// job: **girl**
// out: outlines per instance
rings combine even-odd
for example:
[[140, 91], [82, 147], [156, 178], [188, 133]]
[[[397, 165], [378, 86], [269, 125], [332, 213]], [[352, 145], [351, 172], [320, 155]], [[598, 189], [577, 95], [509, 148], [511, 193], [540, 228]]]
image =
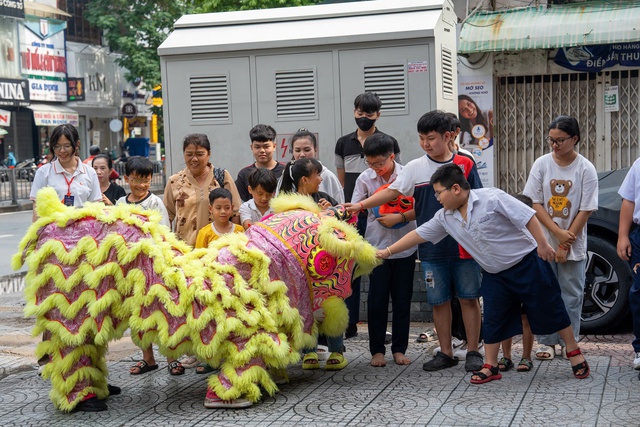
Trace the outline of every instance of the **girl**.
[[323, 169], [322, 164], [314, 158], [308, 158], [304, 157], [297, 160], [293, 160], [286, 165], [283, 175], [281, 189], [282, 192], [298, 192], [298, 193], [311, 196], [316, 203], [323, 209], [340, 204], [335, 199], [328, 194], [318, 190], [322, 181], [321, 173]]
[[126, 191], [120, 186], [112, 182], [110, 179], [113, 169], [113, 163], [109, 155], [103, 154], [97, 154], [92, 160], [92, 166], [96, 172], [100, 186], [100, 189], [102, 193], [102, 201], [107, 205], [114, 205], [119, 198], [126, 196]]
[[[575, 339], [579, 340], [580, 320], [584, 292], [587, 242], [586, 235], [586, 224], [589, 217], [598, 205], [598, 187], [597, 174], [594, 166], [574, 149], [580, 140], [580, 130], [575, 117], [559, 116], [549, 126], [549, 132], [546, 140], [552, 152], [542, 156], [534, 162], [523, 193], [532, 199], [537, 218], [542, 223], [547, 241], [556, 248], [557, 255], [555, 261], [551, 263], [560, 285], [562, 297], [569, 315]], [[540, 360], [552, 360], [555, 355], [555, 345], [560, 343], [562, 355], [566, 358], [566, 344], [559, 339], [558, 334], [537, 336], [540, 347], [534, 356]]]
[[[475, 145], [480, 146], [484, 149], [491, 145], [493, 136], [493, 111], [490, 110], [484, 114], [475, 101], [470, 97], [466, 95], [459, 95], [459, 111], [461, 135], [460, 142], [460, 147], [465, 147], [469, 145]], [[482, 140], [487, 140], [483, 143], [481, 143]]]

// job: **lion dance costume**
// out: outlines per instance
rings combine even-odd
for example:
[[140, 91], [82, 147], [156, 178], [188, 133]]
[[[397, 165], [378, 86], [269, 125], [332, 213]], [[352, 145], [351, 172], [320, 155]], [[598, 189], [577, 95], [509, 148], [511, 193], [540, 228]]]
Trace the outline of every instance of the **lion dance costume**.
[[215, 241], [208, 249], [193, 249], [180, 241], [165, 227], [158, 223], [161, 214], [129, 205], [106, 208], [102, 203], [90, 203], [79, 209], [68, 208], [60, 203], [53, 189], [45, 188], [38, 193], [36, 206], [39, 218], [29, 229], [13, 259], [16, 270], [24, 263], [28, 264], [25, 316], [36, 316], [34, 337], [48, 330], [52, 337], [38, 345], [35, 356], [50, 355], [51, 361], [44, 369], [43, 376], [52, 379], [50, 397], [57, 408], [68, 412], [91, 393], [102, 399], [108, 397], [106, 355], [108, 341], [120, 338], [129, 327], [135, 344], [143, 348], [154, 342], [165, 356], [176, 357], [188, 353], [221, 370], [208, 378], [208, 391], [225, 400], [243, 398], [255, 403], [261, 396], [261, 388], [271, 395], [278, 390], [267, 369], [278, 370], [297, 362], [302, 348], [314, 346], [318, 331], [330, 336], [342, 335], [347, 323], [347, 312], [342, 300], [351, 294], [350, 283], [352, 274], [367, 274], [378, 264], [374, 249], [345, 221], [349, 215], [341, 206], [321, 212], [309, 197], [286, 194], [272, 201], [272, 207], [277, 213], [254, 225], [243, 234], [232, 234]]

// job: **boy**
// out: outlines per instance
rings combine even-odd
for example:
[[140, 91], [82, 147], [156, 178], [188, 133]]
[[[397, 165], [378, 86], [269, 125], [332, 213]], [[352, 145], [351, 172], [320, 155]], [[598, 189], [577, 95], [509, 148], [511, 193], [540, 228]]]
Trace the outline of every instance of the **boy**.
[[[483, 358], [478, 349], [481, 321], [480, 307], [478, 299], [480, 295], [480, 269], [476, 262], [450, 237], [446, 237], [437, 244], [423, 243], [419, 245], [419, 256], [426, 279], [428, 302], [433, 306], [434, 320], [441, 349], [433, 359], [423, 365], [425, 371], [435, 371], [458, 365], [458, 358], [453, 355], [451, 332], [451, 300], [456, 295], [460, 303], [468, 342], [465, 366], [465, 370], [472, 371], [480, 369], [483, 364]], [[430, 220], [440, 207], [430, 180], [432, 175], [438, 167], [445, 163], [452, 163], [461, 167], [472, 188], [480, 188], [481, 184], [475, 164], [470, 158], [452, 154], [448, 146], [451, 135], [451, 121], [445, 112], [435, 110], [424, 114], [419, 120], [417, 126], [421, 146], [427, 154], [408, 163], [395, 180], [388, 188], [355, 205], [348, 207], [350, 211], [362, 210], [383, 204], [402, 194], [415, 197], [415, 209], [418, 226]]]
[[277, 179], [275, 175], [271, 170], [265, 169], [256, 169], [248, 176], [248, 191], [253, 198], [242, 204], [239, 211], [240, 215], [241, 223], [245, 230], [255, 222], [259, 221], [265, 216], [272, 213], [269, 204], [277, 186]]
[[634, 338], [632, 342], [634, 353], [633, 368], [640, 371], [640, 274], [638, 267], [640, 260], [640, 227], [636, 227], [630, 235], [630, 226], [640, 224], [640, 193], [639, 189], [640, 175], [640, 159], [637, 159], [631, 167], [618, 191], [623, 200], [620, 211], [617, 250], [618, 255], [621, 259], [629, 262], [632, 269], [633, 281], [629, 294], [629, 303], [632, 319]]
[[[139, 156], [133, 156], [128, 159], [125, 165], [125, 173], [124, 180], [128, 183], [131, 192], [127, 195], [122, 197], [116, 201], [116, 205], [127, 204], [137, 204], [148, 210], [153, 209], [158, 210], [162, 215], [162, 219], [161, 224], [165, 225], [170, 228], [170, 223], [167, 211], [161, 198], [152, 193], [149, 189], [153, 174], [153, 163], [147, 158]], [[130, 367], [130, 375], [139, 375], [159, 368], [155, 360], [152, 345], [147, 348], [143, 349], [143, 359]], [[168, 370], [171, 375], [180, 375], [184, 373], [184, 369], [176, 359], [167, 358], [168, 366]]]
[[[344, 189], [344, 198], [347, 202], [351, 202], [356, 180], [362, 171], [367, 169], [364, 159], [363, 146], [366, 138], [376, 133], [383, 133], [374, 125], [380, 116], [382, 103], [378, 95], [372, 92], [366, 92], [357, 96], [354, 101], [354, 114], [357, 130], [338, 139], [335, 148], [335, 163], [338, 179]], [[360, 277], [352, 282], [352, 295], [345, 300], [349, 311], [349, 324], [345, 334], [345, 338], [357, 337], [357, 324], [359, 320], [360, 298]], [[358, 232], [364, 236], [367, 216], [363, 211], [358, 217]], [[394, 147], [395, 162], [401, 163], [399, 146], [396, 140], [392, 137]]]
[[255, 162], [252, 164], [240, 170], [235, 183], [242, 201], [245, 202], [251, 199], [251, 195], [248, 190], [248, 177], [256, 168], [264, 168], [270, 170], [275, 174], [276, 178], [279, 178], [285, 166], [273, 159], [276, 147], [275, 144], [276, 132], [272, 126], [259, 124], [252, 128], [250, 132], [251, 148]]
[[501, 190], [494, 188], [472, 190], [459, 166], [455, 164], [442, 165], [433, 175], [431, 181], [436, 198], [443, 206], [432, 219], [387, 248], [378, 251], [378, 257], [386, 258], [403, 250], [428, 241], [437, 242], [449, 235], [468, 251], [484, 270], [481, 289], [485, 309], [484, 330], [487, 363], [471, 377], [471, 384], [480, 384], [501, 378], [497, 359], [500, 341], [522, 333], [521, 303], [533, 332], [537, 334], [558, 333], [567, 345], [567, 357], [571, 360], [573, 375], [579, 379], [588, 378], [590, 371], [589, 366], [577, 345], [561, 295], [559, 284], [548, 262], [555, 259], [555, 252], [546, 240], [540, 224], [535, 216], [535, 211]]
[[[392, 302], [392, 341], [391, 350], [395, 364], [406, 365], [412, 363], [405, 355], [408, 345], [410, 318], [410, 308], [413, 289], [413, 278], [415, 267], [416, 251], [414, 246], [393, 256], [374, 269], [370, 276], [370, 285], [368, 297], [368, 319], [369, 345], [372, 358], [370, 364], [375, 367], [382, 367], [386, 365], [385, 356], [385, 337], [387, 324], [389, 300], [390, 295]], [[356, 181], [352, 200], [355, 204], [374, 194], [380, 187], [393, 181], [403, 167], [394, 161], [394, 139], [380, 132], [367, 138], [363, 148], [368, 169], [361, 173]], [[365, 239], [378, 248], [385, 248], [416, 228], [415, 221], [415, 212], [412, 208], [409, 212], [389, 214], [377, 217], [372, 209], [368, 211]], [[397, 223], [406, 224], [401, 228], [393, 228]]]
[[244, 228], [240, 225], [232, 223], [230, 220], [233, 215], [232, 195], [226, 188], [216, 188], [210, 192], [209, 197], [210, 204], [209, 209], [214, 221], [198, 231], [195, 248], [207, 248], [210, 242], [216, 240], [222, 235], [230, 233], [240, 233], [244, 232]]

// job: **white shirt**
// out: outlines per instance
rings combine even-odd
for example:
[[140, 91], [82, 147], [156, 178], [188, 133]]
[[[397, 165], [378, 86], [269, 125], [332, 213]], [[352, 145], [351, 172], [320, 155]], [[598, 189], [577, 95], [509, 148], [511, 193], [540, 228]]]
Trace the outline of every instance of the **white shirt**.
[[[387, 228], [377, 221], [371, 209], [368, 209], [367, 226], [365, 234], [365, 239], [371, 244], [379, 249], [383, 249], [391, 245], [408, 233], [416, 229], [416, 221], [410, 221], [402, 227], [397, 229]], [[352, 198], [352, 203], [356, 204], [374, 194], [376, 190], [387, 183], [383, 178], [377, 175], [375, 171], [369, 168], [360, 174], [356, 181]], [[417, 246], [390, 256], [391, 259], [405, 258], [413, 254], [417, 250]], [[388, 182], [393, 182], [403, 166], [396, 162], [393, 173], [391, 175]]]
[[618, 194], [624, 199], [634, 203], [633, 218], [633, 223], [640, 224], [640, 157], [632, 165], [618, 191]]
[[458, 210], [450, 210], [440, 209], [431, 220], [419, 226], [416, 230], [419, 236], [433, 243], [437, 243], [447, 235], [451, 235], [476, 261], [486, 271], [494, 274], [505, 270], [515, 265], [538, 246], [536, 241], [526, 228], [527, 224], [536, 213], [533, 209], [498, 188], [484, 188], [475, 190], [470, 190], [467, 208], [467, 220], [465, 221]]
[[170, 228], [170, 223], [167, 211], [162, 199], [153, 193], [149, 192], [147, 196], [143, 200], [136, 202], [129, 202], [127, 199], [128, 195], [122, 197], [116, 201], [116, 205], [129, 204], [133, 204], [140, 205], [143, 209], [148, 210], [155, 209], [161, 213], [162, 217], [160, 224], [164, 225]]
[[[528, 178], [523, 193], [531, 198], [534, 203], [542, 205], [555, 223], [562, 229], [567, 230], [580, 211], [596, 211], [598, 207], [598, 182], [596, 170], [592, 163], [579, 154], [570, 165], [560, 166], [555, 162], [551, 153], [539, 157], [534, 163]], [[587, 243], [587, 228], [586, 226], [576, 235], [576, 240], [571, 246], [566, 259], [574, 261], [586, 259]], [[552, 247], [557, 248], [559, 241], [547, 228], [543, 226], [546, 239]]]
[[250, 220], [253, 223], [258, 222], [265, 216], [273, 213], [270, 207], [263, 215], [260, 211], [255, 204], [255, 199], [251, 199], [246, 202], [242, 203], [239, 210], [240, 216], [240, 220], [242, 226], [246, 220]]
[[74, 207], [81, 207], [85, 202], [102, 201], [102, 194], [96, 172], [91, 166], [84, 164], [76, 157], [78, 165], [72, 175], [65, 171], [58, 159], [39, 168], [36, 172], [30, 194], [30, 199], [35, 201], [38, 190], [48, 186], [54, 188], [62, 202], [67, 194], [73, 196]]

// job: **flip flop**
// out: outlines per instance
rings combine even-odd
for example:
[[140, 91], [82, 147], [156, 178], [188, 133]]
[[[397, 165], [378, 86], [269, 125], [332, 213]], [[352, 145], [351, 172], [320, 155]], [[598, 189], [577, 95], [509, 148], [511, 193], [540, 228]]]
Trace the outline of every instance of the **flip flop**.
[[210, 364], [204, 363], [200, 363], [196, 368], [195, 370], [196, 374], [207, 374], [215, 371], [217, 370], [209, 365]]
[[186, 356], [181, 359], [180, 358], [180, 362], [184, 368], [196, 368], [200, 363], [195, 356]]
[[142, 360], [131, 366], [130, 369], [136, 368], [139, 370], [136, 372], [131, 372], [130, 370], [130, 375], [139, 375], [158, 369], [158, 365], [157, 364], [151, 365], [149, 365], [146, 361]]
[[437, 334], [431, 329], [420, 334], [416, 340], [416, 342], [421, 343], [433, 341], [437, 340]]
[[325, 366], [325, 370], [329, 370], [331, 371], [336, 370], [340, 370], [347, 366], [348, 362], [344, 355], [340, 353], [336, 352], [332, 352], [326, 362]]
[[551, 346], [543, 345], [536, 351], [535, 356], [535, 358], [539, 360], [553, 360], [555, 356], [555, 346]]
[[211, 409], [238, 409], [250, 407], [253, 403], [247, 399], [241, 398], [230, 400], [224, 400], [218, 397], [216, 393], [209, 389], [208, 388], [204, 403], [204, 407]]

